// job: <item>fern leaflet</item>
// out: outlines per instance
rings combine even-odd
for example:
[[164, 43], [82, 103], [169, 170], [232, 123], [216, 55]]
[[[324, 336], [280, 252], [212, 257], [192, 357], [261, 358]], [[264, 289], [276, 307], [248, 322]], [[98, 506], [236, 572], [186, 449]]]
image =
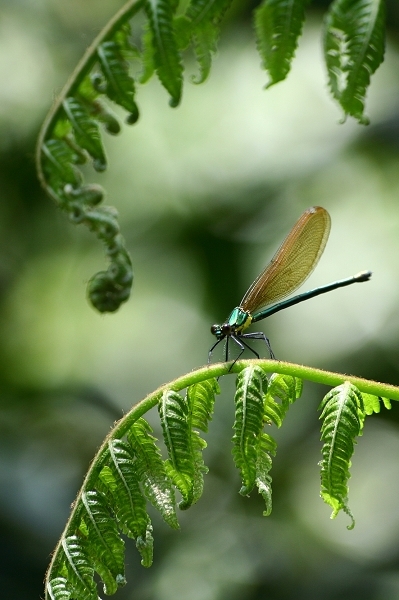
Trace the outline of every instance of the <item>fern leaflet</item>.
[[333, 96], [337, 99], [344, 111], [345, 115], [350, 115], [356, 118], [361, 124], [368, 124], [368, 120], [364, 115], [365, 96], [372, 75], [383, 61], [385, 44], [384, 30], [385, 20], [385, 0], [334, 0], [327, 15], [325, 31], [324, 48], [330, 86]]
[[226, 12], [230, 6], [232, 0], [191, 0], [181, 23], [181, 38], [179, 47], [184, 48], [189, 45], [189, 40], [191, 39], [199, 68], [199, 75], [192, 77], [192, 81], [197, 84], [203, 83], [209, 74], [212, 62], [212, 57], [215, 53], [217, 48], [217, 43], [220, 33], [220, 24]]
[[362, 396], [364, 404], [364, 410], [365, 414], [369, 416], [374, 413], [379, 413], [381, 408], [381, 401], [386, 409], [391, 409], [391, 401], [387, 398], [376, 396], [362, 392]]
[[240, 494], [247, 495], [251, 492], [255, 484], [257, 473], [257, 465], [259, 440], [264, 424], [264, 395], [267, 389], [268, 382], [265, 373], [260, 367], [254, 366], [242, 370], [237, 378], [235, 401], [236, 406], [234, 427], [233, 446], [232, 451], [235, 463], [240, 472], [242, 483]]
[[70, 600], [72, 592], [68, 588], [68, 582], [66, 578], [62, 577], [56, 577], [48, 582], [46, 586], [46, 591], [48, 595], [51, 600]]
[[331, 518], [335, 518], [341, 509], [351, 518], [352, 522], [348, 529], [352, 529], [355, 523], [351, 512], [348, 506], [348, 485], [350, 462], [354, 449], [354, 439], [361, 434], [365, 417], [363, 400], [362, 395], [356, 387], [349, 382], [345, 383], [331, 390], [322, 401], [319, 408], [323, 411], [320, 417], [323, 421], [321, 432], [321, 439], [325, 442], [322, 449], [321, 474], [321, 498], [334, 509]]
[[126, 584], [124, 572], [124, 543], [119, 535], [116, 524], [109, 513], [107, 499], [98, 491], [89, 491], [82, 494], [82, 501], [86, 510], [80, 528], [80, 530], [85, 537], [90, 538], [90, 542], [87, 546], [89, 556], [95, 569], [104, 583], [104, 593], [108, 595], [114, 594], [118, 588]]
[[76, 535], [66, 537], [62, 541], [62, 547], [64, 558], [63, 571], [68, 578], [72, 598], [76, 597], [80, 600], [98, 600], [97, 588], [93, 578], [94, 576], [94, 570], [86, 553], [83, 541]]
[[152, 430], [149, 424], [142, 417], [134, 423], [128, 434], [128, 439], [133, 450], [136, 460], [135, 465], [137, 474], [145, 496], [150, 503], [158, 510], [164, 519], [172, 528], [179, 529], [175, 507], [175, 494], [170, 480], [166, 473], [166, 469], [159, 450], [155, 443], [156, 439], [151, 435]]
[[[269, 384], [264, 403], [264, 418], [275, 424], [277, 427], [281, 427], [282, 423], [291, 404], [297, 400], [302, 395], [303, 384], [302, 380], [288, 375], [276, 374], [272, 374], [269, 380]], [[275, 400], [280, 399], [280, 403]]]
[[129, 42], [130, 31], [130, 27], [127, 22], [120, 29], [113, 38], [99, 45], [97, 52], [99, 58], [100, 66], [104, 79], [103, 91], [110, 99], [124, 108], [129, 112], [128, 123], [133, 124], [138, 120], [139, 114], [138, 108], [134, 99], [135, 93], [135, 83], [133, 78], [129, 74], [129, 64], [126, 60], [130, 57], [132, 48]]
[[181, 96], [182, 86], [182, 77], [183, 69], [180, 56], [177, 45], [173, 27], [173, 15], [172, 2], [165, 0], [146, 0], [145, 9], [148, 17], [152, 35], [152, 39], [154, 46], [154, 63], [155, 69], [161, 82], [169, 93], [171, 97], [170, 103], [174, 108], [179, 104]]
[[272, 461], [271, 456], [275, 456], [277, 447], [275, 440], [270, 435], [262, 432], [259, 438], [257, 450], [256, 473], [255, 483], [265, 502], [266, 509], [262, 512], [264, 516], [269, 516], [272, 511], [272, 486], [271, 488], [272, 479], [269, 473], [272, 467]]
[[152, 554], [153, 544], [151, 523], [146, 510], [146, 503], [141, 491], [136, 467], [130, 445], [120, 440], [109, 441], [110, 462], [101, 472], [101, 479], [110, 491], [109, 499], [119, 527], [121, 531], [136, 541], [136, 546], [142, 557], [142, 565], [148, 567], [152, 565]]
[[194, 472], [192, 484], [192, 496], [189, 503], [185, 502], [180, 504], [180, 508], [187, 509], [192, 504], [197, 502], [203, 493], [203, 475], [207, 473], [208, 469], [205, 465], [202, 456], [202, 452], [206, 448], [207, 444], [200, 436], [197, 430], [207, 432], [208, 428], [208, 422], [212, 419], [215, 399], [215, 395], [220, 393], [220, 389], [216, 379], [212, 378], [193, 385], [188, 388], [186, 398], [189, 413], [188, 418], [191, 435], [191, 445], [194, 464]]
[[73, 97], [69, 97], [64, 100], [63, 105], [64, 110], [72, 126], [77, 145], [87, 151], [93, 159], [93, 166], [98, 171], [103, 171], [106, 167], [106, 162], [105, 153], [101, 141], [99, 130], [95, 121], [90, 118], [83, 104], [77, 99]]
[[158, 406], [165, 442], [169, 457], [165, 464], [168, 475], [181, 494], [183, 499], [179, 506], [183, 507], [188, 506], [193, 502], [193, 483], [195, 471], [194, 464], [192, 457], [191, 434], [188, 419], [188, 404], [179, 393], [167, 389], [163, 394]]
[[258, 49], [263, 61], [263, 66], [269, 76], [269, 82], [266, 86], [267, 88], [286, 78], [292, 62], [305, 17], [305, 10], [308, 0], [265, 0], [255, 12], [255, 27]]

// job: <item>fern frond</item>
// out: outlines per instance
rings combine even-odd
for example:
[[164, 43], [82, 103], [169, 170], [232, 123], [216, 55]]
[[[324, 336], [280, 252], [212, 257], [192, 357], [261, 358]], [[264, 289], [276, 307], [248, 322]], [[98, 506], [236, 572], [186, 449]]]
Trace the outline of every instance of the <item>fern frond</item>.
[[84, 548], [84, 543], [78, 536], [72, 535], [62, 539], [62, 546], [64, 561], [64, 569], [71, 587], [71, 597], [81, 600], [98, 600], [97, 588], [93, 578], [94, 576], [94, 570]]
[[104, 92], [110, 99], [124, 108], [129, 112], [128, 123], [133, 124], [138, 120], [139, 114], [138, 108], [134, 99], [135, 93], [135, 83], [133, 78], [129, 74], [129, 64], [126, 59], [131, 55], [132, 47], [129, 41], [130, 31], [130, 25], [126, 23], [121, 27], [113, 38], [99, 45], [97, 52], [99, 59], [101, 70], [105, 81]]
[[385, 0], [334, 0], [330, 7], [326, 18], [324, 42], [324, 49], [331, 91], [340, 104], [345, 114], [353, 116], [362, 124], [368, 124], [368, 118], [364, 117], [365, 96], [371, 77], [383, 60], [385, 45]]
[[263, 513], [264, 516], [270, 516], [272, 509], [272, 486], [271, 488], [272, 479], [269, 473], [272, 466], [272, 462], [271, 455], [275, 456], [277, 446], [275, 440], [269, 435], [263, 432], [260, 436], [257, 450], [256, 473], [255, 483], [265, 502], [266, 509]]
[[305, 15], [305, 8], [310, 0], [265, 0], [255, 12], [255, 27], [258, 51], [262, 59], [262, 64], [269, 76], [269, 81], [265, 88], [267, 88], [286, 78], [298, 44], [298, 39], [301, 34]]
[[208, 432], [208, 422], [212, 419], [215, 399], [215, 395], [220, 393], [219, 385], [216, 379], [212, 378], [190, 386], [187, 390], [186, 399], [188, 407], [188, 421], [191, 438], [191, 450], [194, 466], [194, 470], [192, 484], [192, 493], [190, 499], [180, 504], [180, 508], [185, 509], [189, 508], [192, 504], [197, 502], [202, 495], [204, 483], [203, 476], [209, 471], [204, 463], [202, 454], [207, 445], [196, 430]]
[[[206, 431], [213, 411], [214, 395], [220, 391], [215, 378], [240, 371], [237, 384], [234, 459], [243, 474], [242, 493], [248, 493], [255, 484], [265, 501], [264, 515], [270, 514], [272, 497], [270, 472], [277, 445], [271, 436], [262, 431], [263, 423], [273, 420], [264, 411], [264, 394], [268, 392], [266, 374], [275, 368], [282, 376], [272, 375], [269, 394], [274, 402], [284, 407], [278, 415], [282, 419], [287, 408], [301, 393], [302, 381], [299, 377], [326, 384], [341, 381], [342, 385], [332, 390], [321, 403], [323, 423], [322, 495], [335, 512], [342, 509], [350, 513], [347, 504], [347, 484], [354, 437], [361, 433], [366, 413], [377, 409], [376, 398], [389, 407], [388, 397], [399, 401], [399, 387], [350, 377], [351, 384], [341, 374], [324, 372], [301, 365], [291, 365], [274, 361], [241, 361], [232, 365], [227, 363], [206, 366], [159, 388], [133, 407], [115, 426], [101, 446], [90, 468], [64, 531], [54, 553], [46, 578], [46, 600], [97, 600], [97, 590], [93, 577], [96, 571], [104, 581], [107, 594], [124, 584], [123, 543], [118, 537], [117, 527], [123, 533], [135, 538], [144, 566], [150, 566], [152, 558], [152, 529], [146, 510], [146, 496], [173, 527], [175, 522], [173, 491], [165, 473], [168, 464], [171, 472], [174, 464], [187, 489], [186, 498], [191, 502], [197, 493], [196, 471], [204, 467], [201, 452], [206, 443], [198, 436], [198, 431]], [[170, 459], [163, 464], [149, 425], [141, 416], [158, 405]], [[177, 392], [185, 389], [188, 393], [185, 399]]]
[[217, 50], [217, 43], [220, 32], [213, 22], [205, 22], [197, 26], [193, 34], [193, 45], [199, 69], [199, 74], [191, 78], [192, 82], [196, 84], [201, 84], [208, 78], [212, 64], [212, 58]]
[[109, 513], [107, 499], [98, 491], [89, 491], [82, 494], [82, 501], [86, 510], [83, 516], [83, 522], [80, 529], [91, 542], [87, 545], [87, 551], [95, 570], [100, 576], [104, 584], [104, 593], [108, 595], [114, 594], [118, 588], [126, 584], [124, 569], [124, 543], [120, 536], [115, 522]]
[[215, 396], [220, 393], [220, 387], [215, 377], [190, 386], [187, 390], [187, 396], [190, 409], [190, 414], [191, 428], [195, 428], [204, 432], [208, 432], [208, 423], [212, 418], [215, 400]]
[[325, 442], [322, 449], [321, 474], [321, 498], [334, 509], [331, 518], [335, 518], [339, 511], [343, 510], [351, 518], [352, 523], [347, 529], [353, 529], [355, 522], [348, 506], [348, 485], [350, 462], [354, 449], [355, 437], [361, 434], [365, 417], [363, 400], [362, 395], [356, 387], [349, 382], [345, 383], [331, 390], [322, 401], [319, 408], [323, 411], [320, 417], [323, 421], [321, 432], [321, 439]]
[[[264, 402], [264, 418], [275, 424], [277, 427], [281, 427], [282, 423], [291, 404], [295, 402], [302, 394], [303, 382], [300, 378], [296, 378], [288, 375], [276, 374], [271, 375], [267, 391]], [[280, 403], [275, 400], [279, 399]]]
[[172, 3], [167, 0], [146, 0], [145, 9], [148, 17], [152, 35], [152, 39], [154, 46], [154, 66], [160, 81], [171, 96], [170, 103], [171, 107], [176, 107], [180, 102], [182, 87], [182, 77], [183, 69], [180, 55], [177, 45], [173, 27], [173, 16]]
[[233, 443], [233, 448], [232, 452], [235, 464], [239, 470], [242, 481], [242, 487], [239, 494], [247, 495], [251, 492], [255, 484], [257, 473], [257, 466], [259, 439], [264, 425], [264, 395], [267, 390], [268, 383], [266, 375], [260, 367], [252, 366], [241, 371], [237, 378], [235, 400], [235, 415]]
[[141, 84], [145, 83], [151, 78], [154, 73], [155, 69], [154, 58], [154, 47], [152, 31], [150, 25], [147, 20], [143, 27], [141, 42], [141, 53], [142, 69], [139, 75], [138, 79]]
[[164, 463], [159, 449], [155, 444], [156, 438], [151, 435], [152, 430], [146, 419], [140, 418], [133, 425], [128, 433], [128, 439], [136, 459], [135, 465], [137, 474], [145, 496], [150, 503], [158, 510], [165, 521], [171, 527], [175, 529], [179, 529], [175, 507], [175, 495], [172, 483], [167, 475]]
[[73, 97], [67, 97], [62, 104], [66, 115], [71, 124], [77, 145], [86, 150], [93, 159], [93, 166], [97, 171], [101, 171], [105, 170], [107, 164], [104, 149], [102, 144], [98, 126], [94, 120], [90, 118], [88, 113], [85, 109], [84, 105], [77, 99]]
[[362, 396], [364, 404], [364, 410], [365, 414], [369, 416], [374, 413], [379, 413], [381, 408], [381, 401], [386, 409], [391, 409], [391, 402], [388, 398], [384, 398], [379, 396], [375, 396], [371, 394], [369, 394], [362, 392]]
[[165, 464], [168, 475], [181, 494], [183, 499], [179, 506], [184, 507], [190, 505], [193, 499], [193, 482], [195, 473], [193, 457], [191, 433], [188, 420], [188, 403], [180, 394], [171, 390], [166, 390], [163, 394], [158, 406], [165, 443], [169, 457]]
[[151, 522], [146, 510], [146, 503], [140, 489], [139, 480], [132, 452], [129, 444], [117, 439], [109, 442], [110, 459], [108, 466], [101, 471], [101, 479], [108, 486], [110, 493], [111, 507], [116, 517], [118, 525], [121, 531], [136, 541], [136, 546], [142, 557], [142, 565], [148, 567], [152, 565], [153, 538]]
[[61, 204], [63, 203], [63, 195], [65, 187], [68, 183], [72, 186], [80, 186], [82, 179], [82, 175], [74, 165], [81, 163], [80, 156], [68, 143], [66, 139], [51, 139], [44, 144], [42, 149], [44, 157], [43, 162], [43, 167], [44, 171], [48, 177], [49, 186], [53, 191], [56, 196], [57, 201]]
[[51, 600], [70, 600], [72, 592], [69, 588], [67, 579], [64, 577], [57, 577], [47, 582], [46, 591], [50, 599]]
[[[184, 16], [185, 21], [182, 23], [183, 39], [191, 38], [199, 69], [199, 73], [197, 77], [192, 77], [192, 81], [197, 84], [204, 82], [208, 76], [212, 65], [212, 58], [217, 49], [217, 43], [220, 33], [220, 24], [224, 15], [230, 6], [232, 0], [191, 0]], [[189, 43], [186, 41], [180, 46], [184, 48]]]

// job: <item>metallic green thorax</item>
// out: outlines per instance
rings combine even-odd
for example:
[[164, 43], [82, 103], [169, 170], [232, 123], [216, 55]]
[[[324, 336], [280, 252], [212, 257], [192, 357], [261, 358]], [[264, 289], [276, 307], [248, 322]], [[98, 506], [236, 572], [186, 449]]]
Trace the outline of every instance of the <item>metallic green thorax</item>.
[[243, 331], [250, 325], [252, 321], [252, 317], [249, 313], [245, 311], [240, 307], [235, 307], [231, 313], [226, 323], [231, 326], [232, 330], [237, 333], [239, 333]]

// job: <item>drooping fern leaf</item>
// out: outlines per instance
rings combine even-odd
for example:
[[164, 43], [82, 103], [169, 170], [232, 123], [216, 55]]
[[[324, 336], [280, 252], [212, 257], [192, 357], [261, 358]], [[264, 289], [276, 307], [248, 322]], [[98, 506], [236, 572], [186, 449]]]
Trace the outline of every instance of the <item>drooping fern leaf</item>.
[[137, 474], [145, 496], [150, 503], [159, 511], [165, 522], [175, 529], [179, 529], [175, 507], [175, 494], [170, 480], [166, 472], [165, 465], [162, 459], [160, 451], [155, 443], [156, 439], [151, 435], [152, 430], [149, 424], [145, 420], [141, 418], [133, 424], [128, 433], [128, 438], [134, 454], [136, 458], [135, 465]]
[[62, 548], [64, 561], [62, 572], [68, 580], [68, 587], [72, 598], [79, 598], [79, 600], [98, 600], [97, 588], [94, 579], [94, 570], [85, 550], [84, 541], [76, 535], [72, 535], [64, 538], [62, 541]]
[[154, 46], [154, 65], [159, 79], [171, 96], [170, 105], [175, 108], [180, 102], [182, 87], [182, 77], [183, 69], [180, 55], [177, 45], [173, 27], [173, 15], [175, 7], [175, 3], [170, 0], [146, 0], [145, 5], [145, 9], [148, 17], [152, 35], [152, 42]]
[[309, 0], [266, 0], [255, 10], [255, 27], [258, 50], [262, 58], [264, 69], [268, 72], [269, 80], [267, 88], [284, 79], [289, 72], [303, 24], [305, 17], [305, 8]]
[[272, 511], [272, 479], [270, 475], [270, 471], [272, 467], [272, 456], [276, 455], [277, 445], [274, 439], [267, 433], [264, 432], [260, 434], [257, 446], [256, 475], [255, 481], [258, 491], [264, 499], [266, 508], [263, 512], [263, 516], [269, 516]]
[[205, 441], [199, 436], [199, 431], [208, 432], [208, 424], [212, 417], [213, 413], [215, 399], [215, 395], [220, 393], [220, 389], [216, 379], [212, 378], [190, 386], [187, 390], [186, 398], [189, 414], [188, 418], [191, 435], [191, 442], [194, 465], [194, 472], [191, 503], [180, 504], [180, 508], [187, 508], [198, 501], [203, 492], [203, 475], [207, 473], [208, 469], [205, 465], [202, 456], [203, 451], [207, 445]]
[[106, 167], [106, 158], [98, 124], [103, 123], [107, 132], [116, 134], [120, 129], [117, 119], [99, 98], [103, 94], [129, 111], [128, 123], [134, 123], [138, 117], [138, 110], [134, 100], [135, 87], [133, 78], [129, 74], [126, 58], [131, 50], [133, 54], [137, 51], [130, 42], [128, 21], [141, 7], [140, 2], [130, 1], [110, 22], [88, 50], [45, 121], [39, 137], [37, 151], [37, 165], [39, 177], [44, 189], [67, 214], [73, 223], [86, 225], [103, 242], [110, 264], [107, 270], [99, 272], [88, 283], [88, 295], [93, 305], [101, 312], [114, 312], [129, 296], [133, 278], [131, 262], [119, 229], [116, 210], [106, 208], [93, 208], [102, 201], [104, 195], [100, 186], [83, 186], [83, 175], [76, 169], [90, 157], [96, 170], [103, 171]]
[[325, 29], [324, 48], [330, 86], [333, 96], [337, 99], [344, 111], [345, 115], [350, 115], [356, 118], [360, 123], [367, 124], [368, 120], [364, 115], [365, 96], [372, 75], [383, 61], [385, 44], [385, 0], [334, 0], [327, 14]]
[[87, 152], [93, 160], [93, 165], [96, 171], [102, 171], [106, 169], [106, 158], [100, 135], [98, 124], [90, 116], [83, 103], [74, 97], [68, 97], [63, 101], [63, 106], [67, 119], [71, 124], [74, 137], [77, 146], [87, 151]]
[[321, 474], [321, 498], [334, 509], [331, 518], [335, 518], [341, 509], [350, 517], [352, 522], [348, 529], [353, 529], [355, 522], [348, 505], [348, 487], [347, 483], [350, 476], [349, 469], [351, 464], [350, 460], [354, 450], [355, 437], [360, 436], [363, 426], [365, 415], [362, 395], [356, 387], [347, 381], [341, 385], [331, 390], [322, 401], [319, 408], [323, 411], [320, 417], [323, 421], [321, 432], [321, 439], [325, 442], [322, 449]]
[[164, 392], [158, 406], [164, 435], [164, 439], [168, 452], [169, 457], [165, 464], [169, 476], [182, 495], [182, 500], [179, 504], [179, 508], [186, 509], [198, 500], [202, 493], [203, 487], [203, 476], [208, 470], [202, 459], [202, 452], [207, 443], [199, 436], [198, 430], [207, 431], [207, 424], [212, 415], [215, 395], [219, 390], [216, 380], [211, 379], [204, 382], [188, 387], [186, 399], [176, 392], [169, 390]]
[[220, 30], [221, 21], [231, 4], [232, 0], [191, 0], [184, 15], [184, 21], [182, 21], [183, 43], [180, 41], [180, 47], [185, 48], [188, 44], [189, 38], [193, 45], [194, 50], [199, 68], [199, 75], [196, 77], [192, 77], [192, 81], [197, 84], [204, 82], [208, 76], [211, 68], [212, 58], [216, 51]]
[[90, 544], [87, 544], [87, 553], [91, 560], [95, 570], [100, 576], [104, 584], [104, 593], [108, 595], [114, 594], [118, 588], [126, 584], [124, 569], [124, 543], [119, 534], [116, 523], [111, 517], [108, 507], [108, 501], [100, 491], [89, 491], [82, 494], [82, 501], [86, 510], [80, 526], [80, 532], [86, 537], [90, 539]]
[[107, 466], [101, 471], [101, 478], [110, 491], [109, 501], [121, 532], [136, 540], [136, 546], [142, 557], [142, 565], [148, 567], [152, 564], [153, 541], [151, 523], [146, 508], [146, 503], [140, 488], [139, 477], [130, 445], [120, 440], [114, 440], [109, 443], [110, 460]]
[[[262, 431], [265, 423], [271, 423], [270, 412], [266, 409], [269, 403], [278, 406], [270, 392], [269, 385], [272, 385], [272, 394], [285, 399], [288, 404], [294, 402], [301, 389], [301, 385], [296, 379], [286, 375], [276, 375], [272, 376], [269, 383], [263, 370], [259, 366], [245, 368], [237, 378], [237, 387], [235, 399], [236, 407], [233, 442], [234, 446], [232, 451], [235, 463], [240, 471], [242, 482], [240, 494], [248, 495], [255, 485], [265, 501], [266, 508], [262, 515], [267, 516], [271, 514], [272, 508], [272, 493], [270, 472], [272, 465], [272, 456], [276, 455], [277, 444], [271, 435]], [[277, 419], [276, 424], [281, 421]]]
[[191, 78], [192, 82], [196, 84], [201, 84], [208, 78], [212, 64], [212, 57], [216, 52], [219, 32], [213, 23], [204, 23], [197, 27], [193, 36], [193, 45], [199, 69], [199, 74]]
[[100, 44], [97, 50], [100, 66], [104, 81], [102, 86], [97, 79], [97, 89], [105, 93], [107, 97], [124, 108], [130, 113], [127, 120], [129, 124], [134, 124], [137, 120], [139, 116], [138, 108], [134, 99], [135, 95], [135, 82], [129, 73], [129, 66], [128, 59], [135, 54], [129, 40], [130, 34], [130, 27], [125, 23], [116, 33], [113, 38]]
[[267, 390], [268, 382], [266, 375], [260, 367], [255, 366], [244, 369], [237, 378], [235, 400], [236, 405], [232, 454], [236, 465], [240, 472], [242, 483], [240, 494], [247, 495], [252, 491], [256, 481], [259, 442], [264, 424], [264, 395]]
[[[302, 379], [286, 375], [274, 373], [270, 376], [267, 391], [264, 397], [264, 421], [274, 424], [280, 428], [290, 406], [302, 395], [303, 383]], [[256, 484], [259, 492], [264, 498], [267, 509], [263, 512], [264, 516], [269, 516], [272, 509], [272, 505], [271, 476], [269, 475], [272, 465], [271, 456], [275, 456], [277, 447], [275, 440], [268, 433], [262, 433], [259, 444], [258, 451]]]
[[69, 600], [71, 597], [71, 591], [68, 585], [68, 580], [64, 577], [57, 577], [47, 582], [46, 587], [46, 595], [52, 600]]
[[166, 469], [168, 475], [181, 494], [183, 499], [181, 504], [184, 505], [192, 503], [193, 492], [194, 466], [192, 458], [191, 438], [188, 419], [188, 405], [184, 398], [178, 393], [171, 390], [167, 390], [163, 394], [158, 406], [165, 444], [167, 449], [169, 458], [166, 462]]

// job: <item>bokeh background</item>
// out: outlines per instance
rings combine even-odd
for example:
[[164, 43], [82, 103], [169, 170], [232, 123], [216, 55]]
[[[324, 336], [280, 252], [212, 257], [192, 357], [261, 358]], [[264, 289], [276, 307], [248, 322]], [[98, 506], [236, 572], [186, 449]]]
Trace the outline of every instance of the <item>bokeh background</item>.
[[[187, 82], [181, 107], [170, 110], [167, 95], [155, 79], [138, 92], [141, 117], [137, 125], [106, 141], [110, 170], [97, 178], [108, 191], [107, 203], [116, 206], [135, 268], [133, 297], [117, 314], [102, 316], [93, 311], [85, 297], [85, 282], [104, 265], [101, 246], [82, 228], [73, 228], [40, 189], [34, 172], [34, 147], [41, 121], [87, 45], [122, 2], [114, 0], [0, 0], [0, 398], [0, 594], [6, 600], [36, 600], [44, 595], [41, 581], [91, 457], [116, 418], [159, 385], [204, 364], [212, 341], [209, 324], [221, 321], [237, 303], [304, 209], [317, 203], [330, 210], [333, 226], [327, 250], [304, 290], [365, 269], [373, 270], [372, 282], [340, 290], [279, 313], [262, 324], [279, 358], [399, 384], [399, 8], [395, 0], [388, 2], [388, 43], [386, 61], [374, 77], [366, 106], [372, 124], [365, 128], [352, 121], [340, 125], [341, 113], [328, 94], [322, 57], [320, 25], [327, 2], [314, 1], [289, 80], [267, 91], [252, 32], [251, 7], [237, 0], [225, 21], [219, 52], [209, 81], [199, 88]], [[122, 600], [303, 600], [399, 600], [399, 407], [369, 418], [354, 457], [349, 501], [357, 522], [354, 531], [347, 531], [348, 518], [329, 519], [330, 511], [319, 498], [320, 441], [317, 407], [327, 388], [306, 383], [303, 397], [291, 410], [281, 431], [274, 432], [280, 446], [273, 465], [274, 509], [271, 518], [263, 518], [261, 499], [239, 497], [240, 482], [231, 458], [232, 382], [225, 378], [207, 439], [206, 461], [210, 468], [201, 502], [180, 516], [181, 532], [170, 531], [154, 513], [155, 561], [151, 570], [142, 569], [133, 542], [127, 542], [127, 586], [115, 596]], [[149, 417], [156, 431], [160, 431], [155, 412]]]

